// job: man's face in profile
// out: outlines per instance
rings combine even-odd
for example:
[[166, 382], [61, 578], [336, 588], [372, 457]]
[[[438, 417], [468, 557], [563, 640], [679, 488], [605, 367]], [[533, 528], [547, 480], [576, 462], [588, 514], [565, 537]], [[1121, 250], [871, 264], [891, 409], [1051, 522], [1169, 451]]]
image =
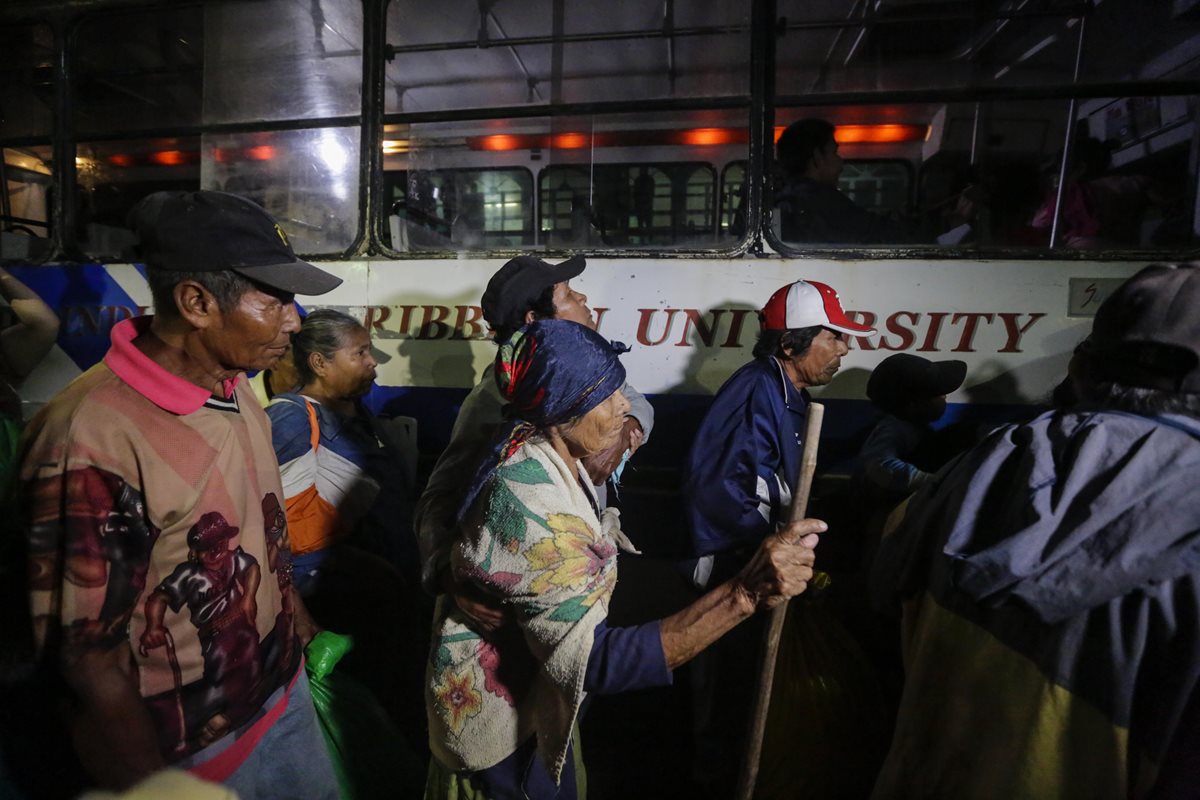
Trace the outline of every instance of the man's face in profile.
[[810, 165], [809, 176], [812, 180], [830, 185], [836, 186], [844, 165], [844, 161], [839, 155], [837, 142], [831, 137], [824, 147], [814, 152]]

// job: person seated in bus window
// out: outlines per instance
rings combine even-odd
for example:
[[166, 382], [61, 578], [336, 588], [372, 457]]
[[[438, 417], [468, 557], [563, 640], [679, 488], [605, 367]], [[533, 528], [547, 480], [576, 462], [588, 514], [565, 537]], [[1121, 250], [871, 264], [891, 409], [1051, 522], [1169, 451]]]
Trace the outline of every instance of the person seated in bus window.
[[1019, 156], [991, 162], [981, 170], [976, 186], [981, 190], [981, 200], [978, 215], [981, 241], [985, 244], [1003, 247], [1046, 247], [1049, 240], [1048, 231], [1038, 230], [1031, 225], [1031, 219], [1043, 201], [1044, 187], [1041, 169], [1033, 158]]
[[[1112, 152], [1116, 142], [1102, 141], [1089, 135], [1081, 135], [1076, 138], [1071, 167], [1062, 194], [1062, 207], [1059, 216], [1059, 241], [1073, 249], [1096, 249], [1106, 247], [1135, 247], [1142, 244], [1141, 223], [1147, 210], [1153, 206], [1167, 206], [1171, 201], [1151, 177], [1143, 174], [1109, 174]], [[1031, 223], [1033, 228], [1048, 231], [1053, 225], [1058, 198], [1057, 179], [1055, 174], [1042, 205], [1035, 214]]]
[[826, 120], [813, 118], [798, 121], [788, 126], [777, 142], [777, 162], [781, 183], [775, 194], [775, 211], [779, 218], [781, 238], [786, 242], [866, 244], [903, 243], [913, 241], [912, 233], [899, 223], [862, 208], [838, 189], [838, 180], [844, 165], [834, 137], [835, 127]]

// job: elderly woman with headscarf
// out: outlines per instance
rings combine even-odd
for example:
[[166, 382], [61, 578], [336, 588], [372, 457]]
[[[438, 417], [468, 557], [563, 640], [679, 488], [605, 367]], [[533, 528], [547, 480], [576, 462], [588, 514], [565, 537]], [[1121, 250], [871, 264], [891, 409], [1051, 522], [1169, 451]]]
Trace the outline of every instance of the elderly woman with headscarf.
[[617, 579], [617, 547], [628, 546], [613, 509], [598, 515], [594, 491], [580, 460], [609, 446], [619, 436], [628, 404], [619, 391], [626, 375], [612, 346], [590, 328], [563, 320], [538, 320], [521, 329], [499, 349], [495, 372], [508, 416], [464, 493], [451, 563], [457, 580], [471, 582], [506, 608], [513, 623], [488, 636], [444, 594], [438, 602], [428, 668], [426, 701], [433, 755], [426, 798], [575, 798], [578, 772], [571, 735], [586, 693], [604, 694], [670, 684], [672, 671], [759, 609], [777, 604], [805, 590], [822, 521], [804, 520], [768, 537], [743, 571], [676, 614], [654, 623], [626, 628], [607, 626], [607, 605]]

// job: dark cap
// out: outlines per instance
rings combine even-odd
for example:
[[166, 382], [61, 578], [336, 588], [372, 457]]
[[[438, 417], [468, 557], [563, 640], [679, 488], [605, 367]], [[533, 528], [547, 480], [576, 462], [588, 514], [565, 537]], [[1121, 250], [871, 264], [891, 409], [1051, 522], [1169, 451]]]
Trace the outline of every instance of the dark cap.
[[1096, 314], [1090, 339], [1090, 369], [1095, 379], [1115, 381], [1127, 386], [1145, 387], [1184, 393], [1200, 393], [1200, 264], [1184, 264], [1179, 266], [1157, 265], [1146, 267], [1115, 290], [1101, 305]]
[[484, 317], [492, 329], [518, 328], [525, 323], [525, 316], [533, 304], [546, 288], [578, 276], [585, 269], [586, 261], [583, 256], [577, 255], [557, 264], [552, 264], [532, 256], [518, 256], [508, 261], [492, 276], [482, 297], [481, 304]]
[[231, 270], [260, 284], [289, 293], [312, 296], [326, 293], [339, 285], [341, 279], [297, 258], [283, 230], [267, 212], [255, 203], [236, 195], [212, 191], [160, 191], [143, 198], [129, 213], [129, 224], [138, 238], [136, 257], [155, 269], [171, 272], [211, 272]]
[[965, 379], [967, 369], [966, 362], [959, 360], [947, 360], [935, 362], [919, 356], [899, 352], [883, 360], [873, 371], [867, 383], [867, 396], [877, 405], [885, 409], [898, 408], [907, 398], [925, 398], [947, 395], [958, 389]]
[[187, 536], [188, 549], [199, 551], [209, 550], [221, 546], [225, 542], [238, 534], [239, 528], [230, 525], [220, 512], [212, 511], [204, 514], [189, 530]]

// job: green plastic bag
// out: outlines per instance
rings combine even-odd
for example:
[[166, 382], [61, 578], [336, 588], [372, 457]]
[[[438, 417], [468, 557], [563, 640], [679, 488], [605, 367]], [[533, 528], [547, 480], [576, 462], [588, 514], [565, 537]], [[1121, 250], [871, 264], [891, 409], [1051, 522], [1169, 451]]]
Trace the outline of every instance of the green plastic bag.
[[306, 649], [306, 670], [319, 722], [330, 753], [344, 800], [372, 800], [376, 798], [417, 798], [423, 795], [426, 767], [367, 689], [351, 678], [336, 671], [337, 664], [353, 646], [353, 638], [323, 630], [315, 636]]

